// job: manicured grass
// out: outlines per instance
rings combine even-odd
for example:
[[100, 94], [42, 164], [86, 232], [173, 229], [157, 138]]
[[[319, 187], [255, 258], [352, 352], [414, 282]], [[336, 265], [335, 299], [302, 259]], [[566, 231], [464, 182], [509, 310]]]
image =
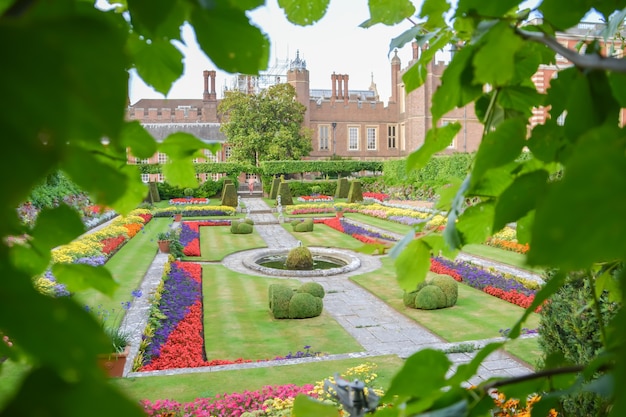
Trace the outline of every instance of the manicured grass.
[[290, 224], [286, 223], [282, 226], [305, 246], [331, 247], [355, 250], [362, 248], [364, 244], [348, 235], [333, 229], [325, 224], [315, 224], [313, 232], [293, 232], [293, 228]]
[[363, 349], [334, 319], [323, 312], [321, 316], [304, 320], [274, 319], [269, 311], [268, 286], [273, 283], [284, 283], [296, 289], [300, 284], [297, 280], [275, 279], [245, 275], [230, 270], [220, 265], [203, 265], [203, 292], [205, 348], [208, 360], [219, 359], [271, 359], [301, 350], [307, 345], [311, 346], [311, 352], [342, 353], [362, 351]]
[[402, 365], [403, 361], [394, 355], [376, 357], [349, 359], [337, 361], [324, 361], [295, 365], [228, 371], [185, 374], [167, 376], [132, 378], [120, 378], [112, 380], [112, 384], [118, 387], [131, 398], [138, 400], [145, 399], [153, 400], [162, 399], [169, 399], [181, 402], [189, 402], [197, 398], [212, 397], [218, 394], [257, 390], [267, 385], [278, 385], [293, 384], [297, 385], [312, 384], [366, 362], [377, 364], [376, 373], [378, 377], [375, 382], [376, 386], [388, 388], [392, 378]]
[[75, 294], [74, 298], [80, 303], [95, 308], [99, 306], [110, 312], [114, 311], [109, 318], [115, 321], [114, 325], [118, 325], [123, 317], [123, 313], [121, 304], [132, 299], [131, 292], [138, 288], [155, 256], [158, 249], [156, 237], [158, 233], [166, 231], [173, 221], [169, 218], [153, 218], [140, 232], [126, 243], [104, 266], [110, 271], [118, 285], [113, 295], [110, 297], [94, 289], [85, 290]]
[[230, 226], [208, 226], [204, 227], [200, 227], [200, 235], [201, 257], [189, 257], [185, 260], [220, 261], [226, 256], [234, 252], [257, 248], [266, 247], [265, 242], [255, 230], [250, 234], [232, 234], [230, 231]]
[[542, 352], [539, 346], [537, 336], [532, 338], [527, 338], [508, 341], [504, 347], [504, 350], [526, 363], [530, 367], [534, 368], [537, 366], [539, 358], [542, 356]]
[[[387, 257], [382, 257], [383, 268], [374, 272], [352, 277], [351, 279], [385, 302], [393, 308], [422, 325], [444, 339], [451, 342], [459, 342], [491, 338], [501, 336], [500, 329], [511, 328], [524, 313], [522, 308], [492, 296], [463, 284], [459, 284], [459, 297], [456, 305], [450, 308], [433, 310], [421, 310], [404, 307], [402, 300], [403, 292], [397, 284], [392, 259]], [[532, 313], [524, 327], [537, 328], [539, 321], [539, 315]], [[520, 357], [528, 363], [534, 363], [534, 357]], [[519, 350], [520, 354], [525, 354], [524, 350]]]
[[532, 267], [526, 264], [526, 255], [486, 245], [475, 244], [471, 244], [463, 247], [462, 251], [469, 254], [486, 258], [502, 263], [537, 273], [540, 273], [544, 270]]
[[413, 227], [399, 223], [379, 218], [358, 213], [344, 213], [344, 217], [366, 224], [389, 231], [398, 234], [405, 235], [410, 232], [415, 230]]

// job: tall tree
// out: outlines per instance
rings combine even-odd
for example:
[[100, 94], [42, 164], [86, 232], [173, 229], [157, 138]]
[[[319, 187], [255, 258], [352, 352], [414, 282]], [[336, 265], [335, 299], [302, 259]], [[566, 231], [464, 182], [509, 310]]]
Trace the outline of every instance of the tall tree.
[[292, 85], [286, 84], [278, 84], [256, 94], [246, 94], [238, 91], [228, 92], [220, 103], [218, 111], [222, 118], [221, 130], [226, 135], [228, 143], [231, 148], [231, 157], [236, 161], [258, 166], [260, 161], [277, 160], [298, 160], [309, 154], [312, 149], [310, 132], [302, 127], [306, 107], [296, 100], [296, 92]]

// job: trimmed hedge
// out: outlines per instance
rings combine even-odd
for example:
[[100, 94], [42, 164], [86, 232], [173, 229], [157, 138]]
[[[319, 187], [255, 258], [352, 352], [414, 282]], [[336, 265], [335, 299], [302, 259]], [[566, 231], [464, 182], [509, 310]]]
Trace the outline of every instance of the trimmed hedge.
[[313, 262], [312, 255], [309, 249], [303, 246], [291, 249], [288, 254], [286, 259], [285, 264], [288, 269], [297, 270], [310, 270], [313, 266]]
[[[407, 307], [421, 309], [433, 309], [450, 307], [456, 304], [458, 297], [458, 282], [449, 276], [440, 274], [431, 274], [413, 291], [403, 293], [403, 304]], [[434, 287], [435, 289], [428, 287]]]
[[323, 299], [325, 295], [325, 291], [322, 285], [318, 283], [314, 282], [309, 282], [302, 284], [297, 290], [297, 292], [305, 292], [310, 294], [321, 299]]
[[231, 233], [236, 234], [248, 234], [252, 233], [253, 229], [252, 223], [245, 221], [232, 221], [230, 229]]
[[224, 187], [221, 203], [222, 206], [237, 207], [238, 202], [237, 193], [234, 184], [230, 183], [226, 183]]
[[269, 196], [270, 199], [276, 199], [277, 195], [278, 195], [278, 191], [281, 181], [282, 180], [278, 177], [274, 177], [272, 180]]
[[280, 184], [279, 188], [278, 193], [281, 197], [281, 204], [282, 206], [289, 205], [293, 205], [293, 201], [288, 182], [282, 181]]
[[[320, 194], [332, 196], [335, 195], [337, 184], [335, 180], [325, 181], [326, 180], [318, 181], [303, 181], [292, 180], [288, 181], [290, 190], [293, 197], [306, 196], [316, 194]], [[313, 189], [319, 189], [316, 191]]]
[[348, 196], [350, 186], [349, 182], [347, 178], [339, 178], [337, 181], [336, 191], [335, 194], [335, 198], [347, 198]]
[[347, 203], [356, 203], [363, 202], [363, 197], [361, 185], [360, 181], [356, 180], [355, 180], [351, 182], [351, 183], [349, 191], [347, 198]]
[[284, 319], [289, 318], [289, 307], [290, 301], [294, 294], [294, 290], [288, 286], [283, 284], [271, 284], [268, 289], [269, 301], [269, 308], [275, 319]]
[[314, 229], [314, 224], [313, 219], [308, 219], [304, 220], [293, 220], [291, 223], [294, 232], [312, 232]]
[[316, 317], [320, 315], [323, 309], [323, 304], [322, 299], [306, 292], [301, 292], [293, 295], [289, 303], [289, 318], [294, 319], [299, 319]]

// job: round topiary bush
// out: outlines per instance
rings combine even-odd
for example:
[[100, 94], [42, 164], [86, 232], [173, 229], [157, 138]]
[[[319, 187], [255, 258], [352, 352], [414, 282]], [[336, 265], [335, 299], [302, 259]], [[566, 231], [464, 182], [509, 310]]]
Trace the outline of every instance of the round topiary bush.
[[325, 296], [325, 291], [322, 285], [318, 283], [314, 282], [308, 282], [301, 285], [297, 290], [298, 293], [308, 293], [312, 295], [321, 299]]
[[290, 301], [294, 294], [293, 289], [286, 285], [282, 284], [271, 284], [268, 289], [269, 301], [269, 309], [275, 319], [284, 319], [289, 318], [289, 309]]
[[253, 219], [249, 218], [245, 218], [244, 221], [246, 223], [250, 225], [254, 225], [254, 223]]
[[302, 220], [296, 219], [294, 221], [293, 219], [290, 223], [293, 229], [294, 231], [295, 229], [295, 228], [298, 224], [302, 223]]
[[426, 281], [430, 284], [441, 288], [446, 298], [446, 305], [443, 307], [450, 307], [455, 305], [457, 301], [458, 297], [458, 282], [448, 275], [438, 274], [433, 276]]
[[312, 231], [312, 227], [306, 222], [301, 222], [296, 225], [293, 227], [294, 232], [308, 232]]
[[253, 229], [253, 226], [250, 224], [246, 222], [240, 222], [237, 229], [238, 234], [248, 234], [252, 233]]
[[405, 291], [403, 295], [403, 302], [404, 306], [412, 308], [415, 308], [415, 299], [418, 292], [417, 290], [413, 290], [415, 291], [407, 292]]
[[291, 249], [288, 254], [285, 264], [288, 269], [297, 270], [308, 270], [312, 269], [313, 265], [313, 260], [312, 255], [309, 249], [303, 246]]
[[307, 230], [305, 230], [309, 232], [313, 231], [314, 227], [314, 224], [313, 219], [307, 219], [302, 223], [306, 225]]
[[237, 234], [238, 232], [238, 227], [240, 222], [238, 221], [232, 221], [231, 224], [230, 228], [230, 232], [233, 234]]
[[446, 297], [442, 289], [434, 285], [427, 285], [420, 290], [417, 294], [415, 298], [415, 308], [420, 309], [430, 310], [445, 307], [446, 303]]
[[305, 292], [301, 292], [293, 295], [289, 303], [289, 318], [294, 319], [298, 319], [316, 317], [321, 314], [323, 307], [322, 299]]

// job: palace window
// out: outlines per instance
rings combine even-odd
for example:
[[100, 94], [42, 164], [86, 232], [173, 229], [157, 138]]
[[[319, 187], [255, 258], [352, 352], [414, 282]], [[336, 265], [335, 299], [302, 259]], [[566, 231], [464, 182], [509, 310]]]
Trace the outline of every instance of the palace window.
[[143, 183], [148, 183], [150, 179], [150, 174], [144, 173], [141, 174], [141, 179]]
[[376, 136], [377, 130], [378, 129], [369, 127], [366, 129], [367, 141], [367, 150], [376, 150], [377, 148], [377, 143]]
[[357, 150], [359, 149], [358, 145], [359, 139], [359, 129], [356, 127], [349, 127], [348, 130], [348, 150]]
[[329, 148], [329, 126], [327, 125], [320, 125], [319, 128], [319, 149], [322, 150], [328, 150]]
[[164, 153], [159, 152], [158, 155], [158, 163], [161, 164], [165, 164], [167, 161], [167, 155]]
[[215, 153], [214, 155], [210, 150], [206, 149], [205, 148], [204, 153], [206, 162], [214, 163], [218, 162], [218, 159]]
[[226, 147], [225, 145], [224, 152], [225, 156], [225, 160], [228, 160], [231, 156], [231, 147], [227, 145]]
[[394, 149], [397, 147], [396, 140], [396, 132], [397, 126], [395, 125], [388, 125], [388, 148], [390, 149]]

